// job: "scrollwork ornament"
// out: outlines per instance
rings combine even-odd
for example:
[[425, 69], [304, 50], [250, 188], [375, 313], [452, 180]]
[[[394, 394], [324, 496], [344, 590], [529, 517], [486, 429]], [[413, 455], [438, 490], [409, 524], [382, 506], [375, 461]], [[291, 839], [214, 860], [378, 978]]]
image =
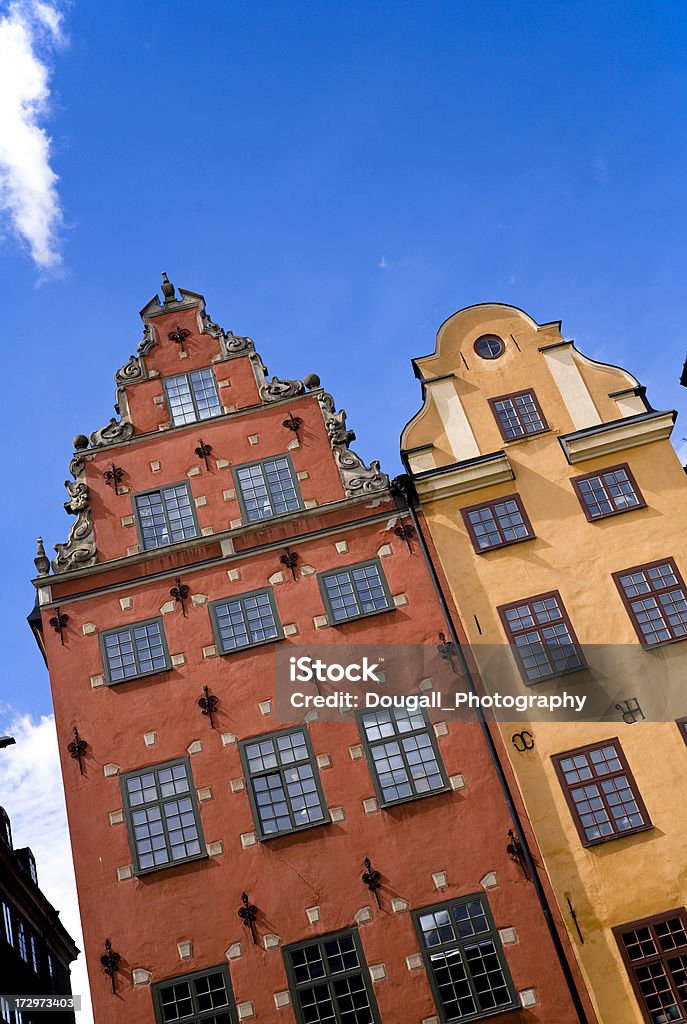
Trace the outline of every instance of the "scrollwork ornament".
[[127, 363], [115, 373], [115, 380], [118, 385], [124, 385], [145, 379], [147, 375], [140, 356], [132, 355]]
[[133, 436], [134, 430], [133, 425], [125, 419], [119, 421], [113, 416], [107, 425], [94, 432], [90, 435], [90, 442], [92, 447], [100, 447], [119, 442], [128, 440]]
[[236, 336], [230, 331], [223, 332], [219, 338], [220, 344], [221, 354], [226, 357], [235, 356], [254, 351], [254, 343], [252, 339], [248, 337]]
[[389, 488], [389, 477], [381, 471], [380, 464], [377, 460], [373, 460], [368, 468], [356, 453], [350, 450], [349, 445], [355, 438], [355, 432], [347, 428], [345, 409], [337, 412], [332, 396], [325, 392], [318, 396], [331, 446], [347, 495], [352, 496], [383, 491]]
[[273, 376], [271, 380], [260, 387], [260, 396], [264, 402], [276, 401], [281, 399], [298, 397], [305, 393], [305, 387], [302, 381], [298, 380], [282, 380]]

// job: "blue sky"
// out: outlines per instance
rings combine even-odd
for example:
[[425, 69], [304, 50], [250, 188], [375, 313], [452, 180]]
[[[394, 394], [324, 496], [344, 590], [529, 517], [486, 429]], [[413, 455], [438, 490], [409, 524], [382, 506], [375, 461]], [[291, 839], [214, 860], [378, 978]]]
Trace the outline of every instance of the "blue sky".
[[6, 489], [1, 627], [7, 672], [5, 699], [33, 713], [49, 711], [47, 679], [22, 621], [34, 597], [27, 581], [39, 532], [49, 545], [66, 538], [70, 521], [62, 510], [71, 438], [104, 424], [112, 413], [113, 375], [141, 338], [138, 311], [156, 290], [163, 268], [177, 285], [205, 293], [210, 314], [227, 328], [253, 337], [271, 372], [290, 377], [316, 371], [348, 413], [362, 453], [396, 472], [398, 433], [420, 400], [409, 359], [431, 350], [439, 323], [461, 306], [492, 299], [520, 305], [540, 321], [562, 318], [564, 333], [592, 356], [626, 364], [646, 383], [656, 406], [685, 405], [676, 381], [685, 352], [685, 132], [687, 8], [681, 3], [407, 2], [119, 2], [59, 6], [66, 43], [37, 51], [49, 69], [51, 96], [39, 121], [52, 139], [50, 158], [64, 223], [56, 238], [62, 264], [56, 271], [37, 268], [6, 214], [0, 239], [5, 387], [5, 459], [15, 483]]

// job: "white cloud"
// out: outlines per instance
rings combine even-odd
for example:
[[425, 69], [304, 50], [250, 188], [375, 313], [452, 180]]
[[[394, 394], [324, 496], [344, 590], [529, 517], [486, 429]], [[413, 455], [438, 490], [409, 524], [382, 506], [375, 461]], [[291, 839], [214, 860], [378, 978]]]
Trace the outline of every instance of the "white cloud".
[[[83, 946], [65, 809], [54, 720], [52, 716], [35, 721], [28, 715], [20, 715], [6, 705], [0, 707], [0, 733], [14, 735], [17, 744], [0, 751], [0, 798], [11, 819], [15, 847], [30, 846], [36, 859], [39, 886], [47, 898], [59, 912], [62, 922], [81, 951]], [[82, 996], [82, 1012], [76, 1015], [78, 1024], [92, 1024], [93, 1019], [84, 957], [82, 952], [72, 967], [72, 990]]]
[[378, 268], [384, 269], [388, 268], [390, 265], [389, 263], [383, 255], [377, 264]]
[[62, 16], [55, 6], [40, 0], [12, 0], [0, 18], [0, 211], [5, 214], [14, 232], [26, 244], [35, 263], [42, 271], [54, 271], [61, 263], [58, 234], [63, 221], [57, 186], [58, 179], [50, 165], [51, 139], [40, 123], [46, 114], [50, 95], [48, 57], [52, 50], [65, 42], [61, 27]]

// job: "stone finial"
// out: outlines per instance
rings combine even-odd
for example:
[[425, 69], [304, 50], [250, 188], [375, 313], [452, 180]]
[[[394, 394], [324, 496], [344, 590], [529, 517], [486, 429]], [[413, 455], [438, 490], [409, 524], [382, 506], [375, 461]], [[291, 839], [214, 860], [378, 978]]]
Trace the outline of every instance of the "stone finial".
[[74, 437], [73, 442], [74, 449], [77, 451], [80, 451], [88, 448], [89, 444], [89, 440], [87, 436], [83, 434], [79, 434]]
[[173, 284], [169, 282], [167, 274], [163, 271], [162, 276], [162, 283], [161, 288], [165, 304], [175, 301], [175, 289]]
[[38, 575], [42, 577], [48, 575], [50, 570], [50, 562], [45, 552], [43, 538], [38, 536], [37, 543], [37, 550], [34, 562]]
[[320, 387], [320, 377], [316, 374], [312, 373], [305, 376], [303, 381], [307, 389], [310, 390]]

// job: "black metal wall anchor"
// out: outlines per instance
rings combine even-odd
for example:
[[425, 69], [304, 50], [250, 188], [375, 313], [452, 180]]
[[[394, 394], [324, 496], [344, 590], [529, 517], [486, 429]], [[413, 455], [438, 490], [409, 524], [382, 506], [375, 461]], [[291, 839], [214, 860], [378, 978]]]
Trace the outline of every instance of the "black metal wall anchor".
[[509, 829], [508, 835], [510, 840], [506, 847], [506, 851], [511, 859], [520, 866], [526, 879], [530, 880], [530, 877], [526, 862], [522, 845], [520, 841], [515, 835], [512, 829]]
[[88, 746], [87, 742], [79, 736], [78, 730], [75, 725], [73, 732], [74, 739], [67, 745], [67, 750], [72, 758], [78, 760], [80, 774], [84, 775], [83, 763], [82, 759]]
[[243, 904], [238, 910], [238, 915], [241, 919], [244, 926], [250, 929], [251, 936], [254, 944], [257, 944], [257, 938], [255, 928], [255, 923], [257, 916], [257, 907], [249, 902], [248, 894], [244, 891], [241, 898]]
[[518, 752], [522, 752], [533, 749], [535, 745], [533, 734], [527, 730], [522, 730], [524, 731], [514, 733], [511, 738], [511, 741], [513, 745]]
[[456, 655], [456, 650], [455, 645], [452, 641], [448, 641], [444, 633], [440, 631], [439, 636], [440, 642], [436, 648], [442, 659], [449, 663], [453, 672], [457, 672], [456, 665], [454, 659]]
[[364, 862], [365, 870], [361, 877], [364, 884], [375, 897], [378, 908], [381, 908], [379, 893], [381, 886], [381, 873], [373, 868], [369, 857], [365, 857]]
[[414, 527], [410, 524], [400, 524], [394, 528], [394, 534], [406, 543], [408, 549], [412, 554], [411, 538], [414, 534]]
[[63, 629], [67, 624], [69, 620], [69, 616], [65, 613], [60, 613], [59, 606], [55, 610], [55, 615], [49, 619], [49, 624], [60, 637], [60, 641], [61, 645], [64, 645]]
[[302, 417], [294, 416], [293, 412], [289, 412], [289, 416], [283, 421], [282, 425], [293, 432], [298, 436], [298, 432], [303, 424]]
[[205, 444], [202, 439], [200, 439], [198, 445], [195, 449], [195, 453], [199, 458], [204, 460], [206, 468], [206, 470], [209, 470], [208, 457], [212, 452], [212, 446], [209, 444]]
[[290, 551], [289, 547], [285, 547], [285, 553], [280, 556], [280, 563], [287, 567], [291, 571], [294, 582], [297, 578], [296, 573], [296, 567], [300, 557], [298, 553]]
[[186, 617], [186, 612], [185, 601], [189, 594], [189, 587], [181, 582], [181, 580], [178, 576], [175, 580], [175, 586], [169, 590], [170, 596], [179, 601], [181, 605], [183, 617]]
[[191, 333], [189, 330], [180, 328], [177, 323], [176, 329], [168, 334], [168, 338], [180, 346], [181, 351], [185, 352], [184, 344], [185, 340], [189, 337]]
[[203, 715], [208, 716], [210, 724], [210, 727], [214, 729], [214, 723], [213, 716], [217, 708], [218, 700], [216, 696], [209, 694], [209, 689], [206, 684], [203, 688], [204, 696], [197, 701], [198, 707], [200, 707]]
[[646, 717], [637, 698], [631, 698], [615, 705], [615, 709], [621, 712], [622, 719], [628, 724], [634, 724], [640, 720], [645, 720]]
[[106, 953], [101, 956], [101, 961], [105, 974], [109, 976], [111, 981], [113, 995], [116, 991], [115, 980], [115, 975], [119, 970], [119, 965], [121, 958], [117, 952], [113, 951], [109, 937], [105, 941], [105, 947]]
[[584, 944], [584, 938], [579, 925], [577, 915], [571, 902], [569, 895], [566, 894], [566, 900], [569, 908], [570, 914], [574, 924], [581, 944]]
[[103, 473], [103, 477], [107, 485], [113, 486], [115, 495], [119, 495], [119, 485], [121, 482], [124, 474], [124, 470], [112, 463], [111, 468]]

